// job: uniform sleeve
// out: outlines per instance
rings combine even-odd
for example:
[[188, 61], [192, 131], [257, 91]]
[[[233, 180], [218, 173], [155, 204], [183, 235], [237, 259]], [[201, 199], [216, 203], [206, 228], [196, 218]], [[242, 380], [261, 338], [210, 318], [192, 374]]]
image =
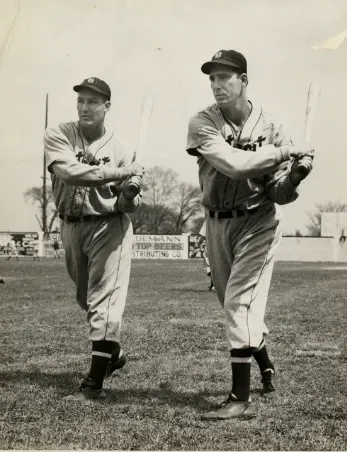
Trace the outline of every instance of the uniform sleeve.
[[289, 149], [283, 150], [273, 145], [264, 145], [259, 152], [247, 151], [234, 148], [227, 143], [221, 133], [210, 118], [206, 115], [198, 114], [190, 120], [188, 129], [187, 148], [188, 154], [195, 156], [201, 156], [220, 172], [229, 177], [235, 180], [240, 180], [262, 176], [273, 170], [280, 164], [290, 159]]
[[121, 178], [121, 172], [115, 168], [104, 166], [92, 166], [78, 161], [75, 155], [73, 147], [66, 134], [59, 125], [59, 127], [46, 129], [44, 140], [44, 150], [47, 162], [48, 170], [53, 173], [67, 185], [91, 187], [95, 186], [99, 186], [104, 184]]
[[[265, 190], [269, 198], [274, 202], [280, 205], [284, 205], [293, 202], [298, 198], [299, 194], [298, 186], [295, 186], [291, 183], [289, 175], [291, 168], [292, 161], [288, 161], [279, 165], [275, 170], [268, 173], [265, 177]], [[282, 125], [275, 126], [274, 139], [274, 145], [276, 146], [293, 145], [291, 138], [286, 134]]]

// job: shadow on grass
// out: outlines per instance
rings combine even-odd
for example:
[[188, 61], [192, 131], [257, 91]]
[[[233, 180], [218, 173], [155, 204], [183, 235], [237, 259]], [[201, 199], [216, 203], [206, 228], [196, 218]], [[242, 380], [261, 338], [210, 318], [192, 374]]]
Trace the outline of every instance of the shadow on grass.
[[26, 385], [37, 385], [44, 389], [55, 387], [62, 391], [65, 391], [75, 389], [84, 376], [79, 372], [49, 373], [40, 371], [39, 368], [31, 371], [23, 371], [13, 370], [6, 372], [0, 372], [0, 387], [5, 388], [11, 388], [12, 391], [14, 385], [19, 384], [22, 388]]
[[183, 287], [179, 288], [175, 287], [177, 288], [169, 288], [170, 292], [182, 292], [191, 293], [189, 292], [196, 293], [201, 293], [201, 292], [214, 294], [215, 293], [214, 291], [210, 291], [207, 287], [207, 289], [195, 289], [187, 287]]
[[[107, 398], [103, 403], [108, 404], [140, 405], [145, 403], [155, 401], [157, 404], [168, 405], [172, 407], [178, 407], [211, 408], [211, 401], [206, 399], [210, 397], [226, 397], [226, 391], [221, 391], [205, 390], [198, 392], [185, 392], [177, 391], [169, 385], [165, 385], [165, 387], [151, 388], [136, 388], [131, 389], [113, 388], [106, 388]], [[26, 386], [38, 385], [42, 390], [55, 388], [61, 397], [76, 392], [80, 383], [85, 376], [78, 372], [47, 373], [37, 370], [31, 371], [16, 371], [0, 372], [0, 387], [3, 389], [8, 389], [12, 392], [16, 392], [16, 386], [20, 386], [19, 391], [24, 390]]]
[[206, 399], [210, 397], [226, 397], [226, 393], [219, 391], [212, 391], [206, 390], [195, 393], [177, 391], [171, 388], [156, 389], [138, 388], [124, 390], [120, 389], [107, 391], [108, 398], [105, 401], [106, 404], [121, 404], [130, 405], [128, 404], [140, 405], [153, 402], [157, 405], [166, 405], [177, 408], [187, 407], [199, 409], [209, 409], [216, 406]]

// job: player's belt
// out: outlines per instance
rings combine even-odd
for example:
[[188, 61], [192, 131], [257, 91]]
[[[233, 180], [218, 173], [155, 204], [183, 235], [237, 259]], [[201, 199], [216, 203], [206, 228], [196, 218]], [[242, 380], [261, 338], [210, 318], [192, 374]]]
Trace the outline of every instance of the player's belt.
[[223, 219], [229, 218], [246, 217], [257, 212], [259, 210], [258, 208], [254, 208], [254, 209], [243, 210], [235, 209], [228, 211], [221, 212], [219, 211], [211, 211], [210, 209], [209, 214], [210, 218], [214, 218]]
[[[59, 214], [59, 218], [67, 222], [86, 222], [95, 220], [99, 220], [105, 217], [107, 217], [105, 216], [97, 215], [89, 215], [80, 217], [61, 215], [63, 214]], [[109, 215], [106, 216], [109, 217], [107, 216], [111, 216]]]

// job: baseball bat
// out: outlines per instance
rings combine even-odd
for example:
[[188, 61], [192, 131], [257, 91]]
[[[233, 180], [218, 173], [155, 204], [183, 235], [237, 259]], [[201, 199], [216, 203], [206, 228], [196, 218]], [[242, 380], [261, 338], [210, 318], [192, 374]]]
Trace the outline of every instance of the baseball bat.
[[[147, 138], [149, 127], [153, 109], [153, 98], [149, 95], [147, 95], [142, 102], [142, 106], [140, 116], [139, 127], [138, 132], [137, 143], [135, 155], [136, 160], [140, 154], [141, 155]], [[135, 194], [138, 194], [138, 186], [134, 183], [132, 183], [130, 178], [128, 186], [129, 191], [131, 191]]]
[[[320, 93], [320, 87], [314, 83], [310, 83], [307, 97], [306, 112], [305, 120], [304, 137], [304, 142], [310, 145], [312, 135], [312, 131], [316, 116], [319, 101]], [[304, 156], [301, 160], [297, 168], [302, 175], [307, 176], [308, 170], [304, 163], [311, 160], [312, 158], [308, 156]]]
[[141, 113], [140, 118], [138, 134], [138, 139], [136, 151], [136, 158], [141, 153], [144, 147], [148, 133], [153, 107], [153, 100], [151, 96], [147, 95], [144, 99], [142, 105]]

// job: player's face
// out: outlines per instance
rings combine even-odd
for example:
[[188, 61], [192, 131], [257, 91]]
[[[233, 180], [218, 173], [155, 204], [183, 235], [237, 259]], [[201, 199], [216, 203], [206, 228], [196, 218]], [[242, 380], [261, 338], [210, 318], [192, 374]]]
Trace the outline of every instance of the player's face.
[[90, 126], [98, 126], [104, 122], [105, 114], [109, 110], [110, 106], [110, 101], [105, 100], [104, 96], [92, 90], [87, 89], [83, 89], [78, 93], [77, 104], [77, 108], [79, 119], [81, 125]]
[[224, 106], [228, 104], [233, 103], [241, 96], [242, 92], [242, 80], [240, 76], [231, 68], [225, 67], [219, 67], [215, 66], [217, 67], [211, 69], [209, 76], [214, 97], [218, 106]]

